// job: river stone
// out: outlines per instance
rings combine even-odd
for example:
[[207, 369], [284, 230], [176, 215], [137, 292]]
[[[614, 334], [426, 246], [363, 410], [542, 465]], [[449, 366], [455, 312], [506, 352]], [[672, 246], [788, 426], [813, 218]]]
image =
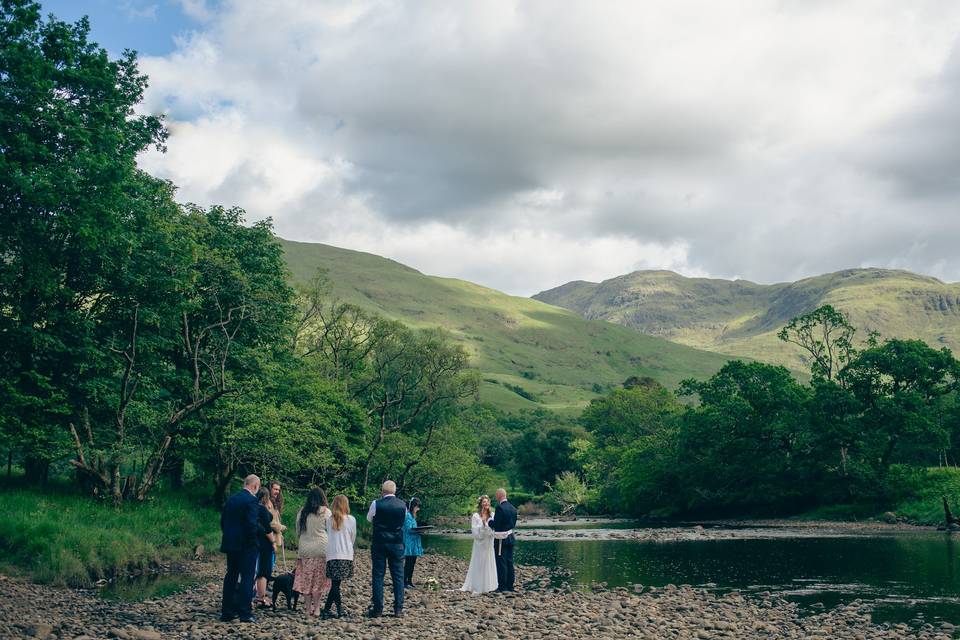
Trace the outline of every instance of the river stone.
[[26, 630], [26, 633], [31, 637], [43, 640], [49, 637], [53, 632], [53, 626], [49, 624], [38, 623], [29, 626]]

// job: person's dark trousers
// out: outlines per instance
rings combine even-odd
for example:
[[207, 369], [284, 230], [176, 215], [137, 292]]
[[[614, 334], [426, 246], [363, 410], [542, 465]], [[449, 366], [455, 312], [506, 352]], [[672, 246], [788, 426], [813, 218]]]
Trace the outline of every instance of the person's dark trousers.
[[514, 546], [503, 544], [501, 548], [501, 541], [497, 540], [495, 543], [495, 561], [497, 573], [498, 591], [514, 591], [515, 575], [513, 559]]
[[341, 580], [337, 579], [331, 579], [331, 585], [325, 604], [324, 609], [326, 612], [330, 612], [333, 605], [337, 606], [338, 615], [342, 615]]
[[405, 556], [404, 575], [404, 584], [407, 586], [413, 586], [412, 578], [414, 573], [415, 565], [417, 561], [417, 556]]
[[371, 607], [374, 613], [379, 613], [383, 611], [384, 582], [387, 564], [388, 564], [393, 585], [394, 599], [394, 612], [401, 612], [403, 607], [404, 587], [403, 579], [404, 571], [404, 544], [371, 544], [372, 568], [372, 602]]
[[[243, 551], [227, 553], [227, 568], [223, 584], [221, 617], [226, 618], [240, 617], [245, 618], [252, 616], [252, 608], [251, 603], [257, 564], [258, 551], [255, 547]], [[238, 578], [240, 583], [238, 588]]]

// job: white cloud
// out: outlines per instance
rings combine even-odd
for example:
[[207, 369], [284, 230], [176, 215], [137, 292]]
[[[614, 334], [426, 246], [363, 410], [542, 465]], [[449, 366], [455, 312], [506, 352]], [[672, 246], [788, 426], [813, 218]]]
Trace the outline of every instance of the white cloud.
[[198, 21], [209, 21], [214, 15], [214, 13], [207, 3], [207, 0], [178, 0], [181, 9], [185, 15]]
[[[571, 279], [601, 279], [638, 267], [773, 281], [863, 264], [904, 267], [960, 280], [960, 261], [947, 239], [959, 233], [960, 186], [943, 167], [955, 167], [956, 148], [935, 132], [956, 122], [952, 112], [960, 87], [948, 63], [960, 29], [960, 5], [945, 0], [805, 2], [778, 0], [569, 3], [535, 2], [337, 2], [232, 0], [168, 57], [142, 60], [151, 81], [145, 108], [167, 112], [173, 131], [167, 156], [146, 155], [143, 166], [180, 184], [183, 200], [243, 205], [254, 219], [272, 215], [282, 236], [377, 252], [432, 273], [462, 277], [517, 293], [531, 293]], [[937, 198], [916, 196], [934, 185]]]

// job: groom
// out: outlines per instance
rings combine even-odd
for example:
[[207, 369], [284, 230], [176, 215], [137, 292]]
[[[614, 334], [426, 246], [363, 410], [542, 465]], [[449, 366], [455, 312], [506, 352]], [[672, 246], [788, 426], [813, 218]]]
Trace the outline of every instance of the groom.
[[[513, 554], [515, 543], [515, 537], [512, 533], [505, 538], [495, 540], [495, 559], [498, 585], [497, 592], [513, 592], [515, 576], [514, 571]], [[492, 527], [495, 532], [505, 532], [512, 531], [516, 525], [517, 517], [517, 510], [507, 499], [506, 489], [501, 488], [496, 491], [495, 497], [498, 503], [495, 513]]]

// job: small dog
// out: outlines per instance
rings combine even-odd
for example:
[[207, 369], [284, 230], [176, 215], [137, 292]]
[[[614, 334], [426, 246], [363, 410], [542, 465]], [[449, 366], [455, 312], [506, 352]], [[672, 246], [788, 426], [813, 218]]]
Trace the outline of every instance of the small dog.
[[287, 608], [295, 610], [296, 608], [300, 593], [293, 589], [294, 577], [294, 573], [288, 573], [272, 578], [272, 610], [275, 611], [278, 597], [281, 593], [285, 595]]

